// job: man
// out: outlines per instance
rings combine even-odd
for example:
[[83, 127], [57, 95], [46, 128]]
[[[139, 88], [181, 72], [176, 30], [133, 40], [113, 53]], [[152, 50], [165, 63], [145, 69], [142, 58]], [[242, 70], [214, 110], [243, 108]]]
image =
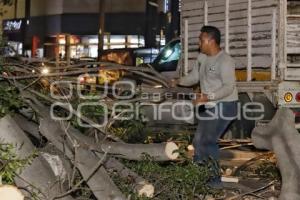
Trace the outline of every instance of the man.
[[[199, 45], [201, 52], [198, 57], [197, 64], [189, 74], [179, 80], [179, 85], [186, 86], [191, 86], [200, 82], [201, 93], [196, 95], [196, 98], [193, 103], [198, 107], [197, 112], [198, 126], [194, 137], [193, 144], [195, 149], [194, 162], [200, 164], [206, 163], [210, 160], [216, 161], [216, 164], [219, 159], [219, 149], [217, 143], [218, 138], [222, 136], [230, 124], [235, 118], [237, 114], [237, 106], [238, 96], [235, 79], [235, 63], [233, 59], [220, 48], [221, 34], [217, 28], [212, 26], [204, 26], [199, 37]], [[213, 186], [221, 184], [219, 173], [217, 173], [215, 179], [211, 181]], [[205, 104], [205, 110], [198, 108]], [[218, 167], [215, 167], [215, 171], [219, 171]]]

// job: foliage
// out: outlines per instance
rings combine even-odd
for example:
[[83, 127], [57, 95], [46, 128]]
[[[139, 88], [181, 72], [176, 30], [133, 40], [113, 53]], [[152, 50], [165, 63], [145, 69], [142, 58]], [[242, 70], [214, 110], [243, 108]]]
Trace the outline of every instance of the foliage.
[[12, 5], [13, 1], [14, 0], [0, 0], [0, 4], [1, 3], [4, 5]]
[[33, 159], [36, 155], [35, 153], [27, 157], [22, 159], [18, 157], [15, 151], [15, 147], [11, 144], [1, 144], [0, 142], [0, 177], [2, 177], [2, 179], [3, 183], [8, 184], [12, 184], [14, 181], [15, 173], [17, 172], [27, 165], [30, 164]]
[[[0, 117], [2, 117], [11, 112], [15, 111], [21, 107], [23, 106], [23, 102], [16, 87], [10, 85], [7, 81], [3, 80], [1, 80], [0, 87]], [[0, 54], [0, 74], [2, 74], [5, 72], [1, 65], [3, 62], [3, 58]], [[5, 43], [3, 39], [2, 41], [0, 37], [0, 52]], [[5, 70], [10, 70], [9, 68]]]
[[[112, 133], [119, 138], [128, 143], [156, 143], [165, 142], [169, 140], [175, 141], [181, 143], [186, 143], [188, 144], [191, 140], [189, 131], [184, 131], [168, 129], [152, 131], [154, 130], [148, 126], [144, 113], [137, 111], [134, 106], [132, 112], [127, 112], [120, 116], [131, 119], [129, 120], [124, 120], [124, 118], [117, 119], [110, 128], [109, 132]], [[123, 110], [127, 109], [125, 106]]]
[[[6, 43], [5, 39], [3, 38], [1, 38], [1, 32], [0, 34], [0, 69], [2, 72], [2, 68], [1, 63], [5, 62], [4, 61], [4, 58], [2, 54], [4, 54], [4, 47]], [[1, 14], [1, 10], [0, 12]]]
[[146, 128], [145, 124], [140, 120], [119, 120], [121, 121], [117, 121], [114, 126], [110, 129], [110, 132], [114, 133], [116, 136], [129, 143], [147, 143], [148, 134], [149, 130], [147, 129]]
[[13, 112], [22, 107], [24, 104], [21, 98], [20, 98], [18, 90], [14, 87], [4, 82], [0, 84], [0, 117], [2, 117], [9, 113]]
[[[34, 155], [32, 155], [27, 158], [22, 159], [18, 158], [15, 152], [13, 145], [9, 144], [3, 144], [0, 140], [0, 175], [2, 178], [3, 182], [9, 184], [13, 183], [13, 179], [17, 171], [22, 169], [25, 165], [30, 163]], [[22, 100], [20, 97], [19, 92], [16, 87], [11, 86], [8, 82], [2, 80], [0, 84], [0, 118], [4, 116], [9, 113], [14, 112], [20, 108], [24, 105]], [[4, 42], [0, 39], [0, 49], [4, 46]], [[0, 67], [3, 60], [0, 54]], [[0, 68], [1, 75], [4, 69]], [[8, 2], [3, 2], [6, 3]]]
[[[145, 155], [145, 160], [137, 162], [129, 161], [124, 161], [125, 165], [152, 183], [156, 187], [155, 195], [153, 199], [160, 200], [174, 199], [179, 200], [190, 200], [195, 199], [195, 196], [212, 194], [206, 184], [206, 183], [212, 175], [209, 164], [205, 165], [197, 165], [189, 161], [185, 161], [180, 163], [160, 163], [152, 161], [150, 157]], [[142, 197], [137, 197], [133, 192], [133, 185], [131, 179], [122, 179], [116, 175], [112, 177], [121, 189], [124, 194], [130, 195], [132, 200], [144, 200], [148, 198]]]
[[[7, 11], [4, 6], [12, 6], [13, 2], [13, 0], [0, 0], [0, 17], [2, 17]], [[3, 33], [0, 33], [0, 37], [1, 35]], [[0, 39], [1, 41], [1, 37]]]

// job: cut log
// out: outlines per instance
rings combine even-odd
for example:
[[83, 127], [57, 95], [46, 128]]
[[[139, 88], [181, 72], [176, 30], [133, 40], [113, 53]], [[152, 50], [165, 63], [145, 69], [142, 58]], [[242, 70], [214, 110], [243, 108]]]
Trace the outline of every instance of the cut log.
[[[37, 195], [39, 199], [51, 199], [61, 194], [61, 189], [60, 184], [47, 162], [43, 158], [42, 156], [39, 156], [33, 160], [31, 164], [25, 167], [19, 175], [15, 178], [15, 182], [18, 187], [27, 188], [31, 191], [34, 191]], [[16, 145], [16, 154], [21, 158], [26, 158], [34, 152], [35, 148], [25, 134], [16, 123], [10, 116], [6, 116], [0, 120], [0, 139], [6, 143], [12, 144]], [[68, 200], [74, 199], [72, 197], [68, 196], [61, 199]], [[31, 195], [26, 193], [25, 196]]]
[[275, 116], [270, 123], [264, 126], [257, 127], [253, 130], [252, 135], [252, 139], [256, 147], [262, 149], [266, 149], [274, 151], [277, 159], [282, 178], [282, 184], [281, 193], [279, 199], [282, 200], [293, 200], [300, 199], [300, 151], [299, 147], [300, 141], [300, 136], [298, 132], [295, 128], [295, 116], [293, 113], [293, 111], [287, 108], [282, 108], [277, 111]]
[[113, 158], [109, 158], [105, 163], [105, 168], [112, 171], [117, 172], [118, 175], [123, 178], [127, 178], [130, 177], [134, 182], [134, 188], [136, 193], [140, 196], [145, 196], [149, 198], [152, 198], [154, 194], [155, 189], [153, 185], [137, 174], [126, 167], [121, 163], [117, 160]]
[[2, 185], [4, 186], [0, 186], [0, 194], [1, 200], [24, 200], [24, 195], [19, 191], [21, 190], [17, 190], [19, 189], [15, 187], [10, 185]]
[[221, 180], [222, 182], [227, 183], [238, 183], [239, 182], [239, 178], [237, 177], [223, 176], [222, 175]]
[[44, 148], [40, 149], [41, 154], [46, 161], [47, 159], [47, 161], [52, 169], [52, 170], [57, 177], [58, 175], [60, 180], [66, 187], [70, 188], [72, 183], [68, 182], [70, 181], [73, 174], [73, 166], [71, 160], [66, 157], [62, 152], [58, 150], [55, 146], [50, 143], [48, 143]]
[[[77, 152], [76, 159], [79, 163], [74, 163], [77, 167], [83, 177], [87, 182], [88, 185], [97, 199], [101, 200], [104, 199], [110, 200], [117, 199], [126, 199], [121, 192], [113, 182], [102, 165], [90, 178], [91, 173], [91, 169], [97, 165], [99, 159], [96, 158], [92, 152], [82, 148], [79, 148]], [[41, 117], [40, 122], [40, 133], [50, 141], [51, 141], [53, 145], [61, 151], [65, 153], [67, 157], [71, 160], [73, 159], [72, 149], [66, 145], [65, 137], [66, 131], [62, 129], [62, 127], [60, 123], [51, 119], [49, 115], [49, 110], [47, 107], [43, 107], [35, 105], [37, 107], [34, 109], [42, 111], [40, 113]]]
[[149, 155], [150, 156], [156, 161], [163, 161], [176, 160], [179, 156], [178, 149], [179, 149], [177, 145], [173, 142], [162, 143], [156, 144], [132, 144], [113, 142], [104, 142], [100, 147], [96, 148], [96, 150], [104, 152], [108, 152], [108, 153], [113, 155], [116, 157], [122, 158], [130, 160], [141, 160], [145, 154]]
[[90, 151], [85, 149], [79, 148], [77, 152], [78, 152], [77, 158], [78, 162], [77, 167], [80, 172], [84, 178], [87, 182], [88, 185], [93, 192], [94, 195], [100, 200], [104, 199], [111, 200], [124, 200], [126, 199], [121, 192], [113, 182], [107, 173], [104, 167], [102, 165], [92, 176], [91, 172], [94, 167], [98, 164], [99, 160], [97, 156], [93, 155]]

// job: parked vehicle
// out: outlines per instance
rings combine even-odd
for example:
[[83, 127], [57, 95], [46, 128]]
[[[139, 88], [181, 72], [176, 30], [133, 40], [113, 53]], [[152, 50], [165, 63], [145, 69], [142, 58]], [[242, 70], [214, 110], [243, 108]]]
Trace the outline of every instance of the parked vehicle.
[[259, 121], [253, 121], [241, 120], [237, 126], [241, 129], [240, 133], [234, 134], [240, 137], [247, 137], [255, 125], [270, 120], [273, 116], [277, 108], [284, 107], [292, 108], [295, 112], [297, 122], [300, 105], [300, 9], [295, 9], [295, 5], [300, 8], [299, 2], [284, 0], [279, 1], [275, 0], [263, 0], [259, 1], [243, 0], [226, 0], [222, 1], [214, 0], [181, 0], [181, 38], [175, 40], [168, 44], [160, 53], [152, 65], [156, 70], [169, 79], [176, 78], [188, 73], [196, 61], [197, 56], [199, 52], [198, 45], [198, 39], [202, 25], [212, 25], [218, 27], [222, 33], [222, 46], [226, 52], [230, 54], [236, 61], [236, 77], [240, 100], [243, 105], [248, 102], [259, 102], [263, 104], [265, 109], [264, 118]]

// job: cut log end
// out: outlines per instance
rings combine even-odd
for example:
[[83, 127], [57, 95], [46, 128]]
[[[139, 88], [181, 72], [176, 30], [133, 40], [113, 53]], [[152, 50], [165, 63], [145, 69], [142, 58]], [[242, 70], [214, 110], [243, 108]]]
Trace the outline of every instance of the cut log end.
[[179, 152], [174, 152], [177, 151], [179, 149], [177, 145], [173, 142], [168, 142], [166, 145], [165, 149], [165, 153], [167, 157], [171, 160], [176, 160], [179, 156]]
[[144, 183], [139, 185], [135, 188], [136, 190], [136, 191], [140, 197], [143, 196], [150, 198], [152, 198], [154, 196], [154, 192], [155, 190], [153, 185], [149, 183], [147, 184], [148, 183]]
[[194, 151], [195, 150], [193, 145], [188, 145], [187, 150], [190, 151]]
[[24, 196], [23, 195], [16, 187], [8, 185], [2, 185], [4, 186], [0, 186], [0, 194], [1, 200], [24, 200]]

